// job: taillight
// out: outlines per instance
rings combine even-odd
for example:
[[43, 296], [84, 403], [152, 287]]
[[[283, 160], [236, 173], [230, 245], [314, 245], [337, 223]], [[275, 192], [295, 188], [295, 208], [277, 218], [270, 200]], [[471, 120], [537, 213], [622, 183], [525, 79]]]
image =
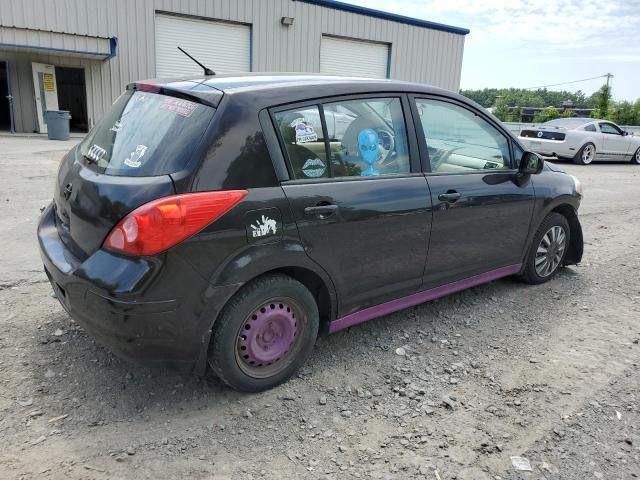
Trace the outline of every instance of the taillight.
[[141, 206], [123, 218], [111, 231], [103, 243], [103, 248], [131, 255], [153, 255], [164, 251], [176, 245], [201, 230], [227, 212], [245, 197], [248, 192], [244, 190], [221, 191], [190, 193], [165, 197], [155, 200]]
[[161, 91], [161, 87], [160, 85], [147, 82], [136, 82], [135, 85], [136, 90], [154, 93], [160, 93]]

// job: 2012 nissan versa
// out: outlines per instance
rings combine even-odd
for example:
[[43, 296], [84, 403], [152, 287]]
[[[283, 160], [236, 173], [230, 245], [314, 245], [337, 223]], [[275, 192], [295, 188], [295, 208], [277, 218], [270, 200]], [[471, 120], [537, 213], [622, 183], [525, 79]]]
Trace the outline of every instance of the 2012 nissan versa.
[[320, 334], [336, 332], [367, 320], [512, 274], [532, 284], [548, 281], [565, 265], [580, 263], [584, 245], [577, 213], [583, 191], [578, 180], [525, 149], [502, 124], [476, 104], [454, 93], [414, 83], [301, 75], [217, 76], [189, 80], [139, 82], [132, 84], [82, 142], [61, 159], [53, 201], [39, 219], [38, 236], [44, 267], [59, 301], [72, 317], [120, 356], [152, 364], [183, 366], [203, 373], [208, 365], [227, 384], [242, 391], [262, 391], [285, 381], [304, 363]]

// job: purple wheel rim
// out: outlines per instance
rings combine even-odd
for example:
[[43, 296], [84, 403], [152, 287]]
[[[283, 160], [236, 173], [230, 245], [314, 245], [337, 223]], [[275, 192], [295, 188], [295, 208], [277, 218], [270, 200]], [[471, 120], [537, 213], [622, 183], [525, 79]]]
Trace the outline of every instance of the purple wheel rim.
[[266, 302], [256, 309], [244, 321], [239, 331], [237, 339], [236, 357], [241, 368], [244, 372], [253, 377], [262, 378], [277, 374], [289, 365], [299, 346], [300, 332], [304, 325], [304, 319], [298, 306], [292, 299], [277, 298]]

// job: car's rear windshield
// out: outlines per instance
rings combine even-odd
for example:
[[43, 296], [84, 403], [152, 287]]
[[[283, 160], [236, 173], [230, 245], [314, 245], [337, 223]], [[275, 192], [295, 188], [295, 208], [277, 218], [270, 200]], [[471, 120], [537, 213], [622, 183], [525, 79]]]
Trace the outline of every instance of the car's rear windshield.
[[90, 132], [80, 145], [79, 152], [85, 164], [101, 173], [122, 176], [153, 176], [173, 173], [185, 168], [196, 146], [201, 139], [215, 112], [214, 108], [184, 99], [147, 92], [137, 91], [128, 91], [119, 97], [102, 119]]
[[561, 127], [569, 129], [573, 129], [581, 126], [590, 121], [590, 119], [578, 118], [566, 118], [562, 119], [556, 119], [543, 123], [544, 126], [548, 126]]

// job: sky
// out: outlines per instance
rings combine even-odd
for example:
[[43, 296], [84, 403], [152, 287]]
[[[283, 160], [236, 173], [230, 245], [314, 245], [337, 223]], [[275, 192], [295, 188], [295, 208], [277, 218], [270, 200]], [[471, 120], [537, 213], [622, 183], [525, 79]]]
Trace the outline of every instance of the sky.
[[[528, 88], [600, 76], [609, 73], [615, 75], [611, 81], [613, 98], [617, 100], [635, 100], [640, 98], [640, 0], [379, 0], [342, 0], [350, 3], [403, 15], [470, 29], [471, 33], [466, 36], [461, 83], [461, 89], [475, 89], [489, 87], [511, 87]], [[554, 87], [549, 89], [575, 91], [579, 89], [589, 95], [601, 87], [606, 79], [598, 79]]]

